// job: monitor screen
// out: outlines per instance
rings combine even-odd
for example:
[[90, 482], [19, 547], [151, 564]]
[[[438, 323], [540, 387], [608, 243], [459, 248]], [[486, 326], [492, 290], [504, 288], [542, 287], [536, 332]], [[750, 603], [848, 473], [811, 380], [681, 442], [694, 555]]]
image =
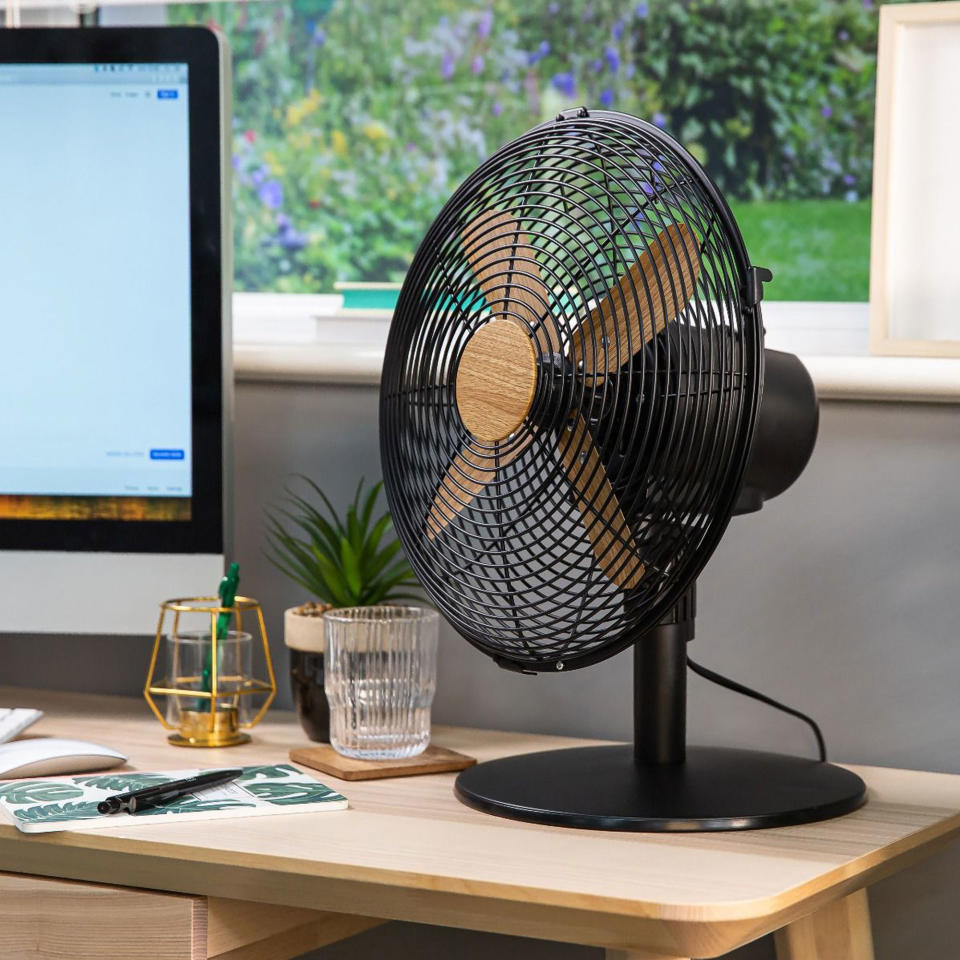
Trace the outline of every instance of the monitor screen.
[[229, 93], [220, 38], [201, 28], [0, 29], [0, 329], [4, 372], [0, 391], [0, 551], [58, 551], [157, 554], [221, 554], [224, 546], [229, 416], [229, 305], [230, 265], [227, 138]]
[[0, 312], [4, 329], [4, 369], [0, 390], [0, 518], [86, 520], [190, 521], [192, 498], [190, 179], [188, 63], [104, 63], [0, 64], [0, 126], [6, 146], [0, 153], [0, 181], [5, 199], [0, 237]]

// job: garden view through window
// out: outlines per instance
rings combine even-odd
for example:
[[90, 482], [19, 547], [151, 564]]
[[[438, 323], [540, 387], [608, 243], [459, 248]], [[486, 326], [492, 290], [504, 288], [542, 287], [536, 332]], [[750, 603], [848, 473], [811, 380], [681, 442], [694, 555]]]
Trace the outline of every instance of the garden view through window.
[[287, 2], [250, 1], [167, 5], [168, 23], [209, 23], [228, 36], [234, 56], [234, 191], [236, 287], [239, 291], [326, 292], [338, 281], [401, 281], [422, 235], [457, 185], [498, 146], [563, 109], [583, 104], [634, 113], [669, 131], [700, 160], [730, 200], [754, 262], [775, 270], [766, 296], [782, 300], [867, 300], [875, 75], [878, 13], [873, 0], [523, 0], [294, 0]]

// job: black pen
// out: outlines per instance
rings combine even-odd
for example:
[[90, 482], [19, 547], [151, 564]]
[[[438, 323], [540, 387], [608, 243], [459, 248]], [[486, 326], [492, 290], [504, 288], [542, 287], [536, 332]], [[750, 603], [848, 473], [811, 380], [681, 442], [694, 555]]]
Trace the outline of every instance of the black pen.
[[213, 771], [194, 777], [170, 782], [106, 798], [97, 805], [98, 813], [108, 815], [124, 811], [131, 813], [165, 804], [183, 795], [190, 794], [224, 784], [236, 779], [243, 773], [242, 769], [230, 769]]

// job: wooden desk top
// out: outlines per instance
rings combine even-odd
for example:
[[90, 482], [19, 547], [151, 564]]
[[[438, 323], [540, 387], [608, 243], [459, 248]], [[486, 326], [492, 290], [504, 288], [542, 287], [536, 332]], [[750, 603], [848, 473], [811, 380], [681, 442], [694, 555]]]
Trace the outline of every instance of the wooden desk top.
[[[706, 834], [618, 834], [524, 824], [482, 814], [459, 803], [452, 792], [454, 774], [352, 783], [322, 777], [346, 795], [353, 809], [341, 812], [213, 822], [165, 823], [94, 831], [26, 836], [0, 824], [0, 870], [60, 877], [544, 937], [610, 947], [637, 946], [685, 956], [712, 956], [781, 926], [905, 866], [960, 833], [960, 776], [857, 766], [870, 791], [866, 807], [834, 821], [762, 831]], [[193, 751], [171, 746], [141, 700], [0, 688], [0, 703], [40, 707], [47, 716], [28, 733], [89, 739], [127, 751], [133, 768], [155, 770], [286, 761], [289, 747], [308, 743], [292, 715], [274, 712], [254, 732], [253, 744], [224, 750]], [[485, 760], [516, 753], [586, 743], [565, 738], [439, 727], [434, 741]]]

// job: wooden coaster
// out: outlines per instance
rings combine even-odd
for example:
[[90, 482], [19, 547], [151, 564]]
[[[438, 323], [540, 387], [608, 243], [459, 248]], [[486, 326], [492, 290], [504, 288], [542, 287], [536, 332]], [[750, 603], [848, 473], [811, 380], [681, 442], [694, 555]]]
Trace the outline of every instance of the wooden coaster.
[[399, 777], [459, 771], [476, 764], [475, 758], [432, 744], [422, 753], [414, 757], [386, 760], [364, 760], [341, 756], [328, 744], [319, 744], [311, 747], [291, 749], [289, 756], [293, 762], [316, 769], [348, 781]]

